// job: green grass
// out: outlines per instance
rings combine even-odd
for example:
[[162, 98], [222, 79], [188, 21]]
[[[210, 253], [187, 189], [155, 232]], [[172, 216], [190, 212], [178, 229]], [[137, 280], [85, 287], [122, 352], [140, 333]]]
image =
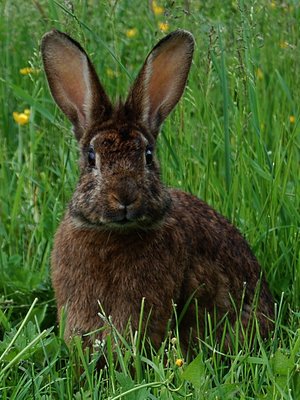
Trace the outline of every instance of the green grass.
[[[299, 177], [300, 69], [299, 65], [300, 7], [298, 0], [280, 1], [159, 1], [165, 9], [165, 15], [155, 16], [147, 1], [73, 1], [73, 11], [69, 6], [71, 2], [40, 1], [22, 2], [2, 0], [0, 11], [0, 310], [0, 399], [183, 399], [300, 399], [300, 298]], [[114, 330], [106, 348], [107, 367], [100, 371], [96, 367], [98, 352], [90, 356], [76, 339], [69, 350], [62, 339], [62, 328], [57, 329], [55, 304], [49, 274], [49, 262], [53, 236], [75, 185], [78, 174], [76, 142], [66, 121], [51, 99], [42, 69], [39, 46], [42, 34], [54, 27], [67, 32], [80, 41], [90, 54], [105, 87], [112, 98], [125, 95], [148, 52], [164, 34], [158, 29], [158, 22], [167, 22], [170, 30], [185, 28], [194, 34], [197, 45], [189, 81], [183, 99], [164, 125], [159, 140], [159, 152], [164, 183], [196, 194], [234, 222], [248, 239], [265, 272], [272, 292], [278, 304], [275, 332], [269, 342], [262, 342], [257, 334], [251, 352], [247, 339], [243, 345], [238, 343], [228, 356], [213, 350], [213, 335], [209, 332], [198, 347], [198, 357], [193, 361], [187, 359], [181, 368], [174, 363], [181, 355], [175, 332], [169, 334], [158, 353], [144, 345], [148, 338], [132, 332], [125, 340]], [[13, 111], [22, 112], [26, 107], [31, 109], [30, 123], [19, 127], [12, 118]], [[22, 76], [18, 70], [31, 65], [38, 72]], [[128, 39], [125, 31], [137, 27], [137, 36]]]

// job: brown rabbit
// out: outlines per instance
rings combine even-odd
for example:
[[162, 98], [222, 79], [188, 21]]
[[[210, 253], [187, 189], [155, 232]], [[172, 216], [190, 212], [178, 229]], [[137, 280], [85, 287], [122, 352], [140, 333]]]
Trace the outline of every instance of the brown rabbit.
[[[193, 295], [198, 301], [200, 332], [204, 334], [205, 314], [215, 315], [219, 322], [226, 313], [233, 325], [241, 306], [241, 321], [246, 328], [251, 316], [256, 289], [259, 288], [256, 312], [262, 336], [267, 336], [271, 326], [269, 319], [273, 317], [273, 301], [257, 261], [247, 243], [236, 228], [200, 199], [179, 190], [166, 188], [160, 180], [159, 168], [155, 153], [155, 143], [161, 124], [182, 96], [191, 64], [194, 46], [193, 36], [188, 31], [178, 30], [169, 34], [158, 43], [149, 54], [125, 102], [113, 107], [105, 92], [87, 55], [80, 45], [66, 34], [53, 30], [42, 38], [42, 54], [46, 73], [52, 94], [58, 105], [72, 123], [81, 150], [80, 179], [65, 216], [56, 234], [52, 258], [52, 276], [59, 316], [63, 307], [67, 309], [65, 338], [75, 334], [84, 334], [101, 327], [103, 323], [98, 315], [100, 302], [106, 314], [111, 316], [113, 323], [122, 333], [130, 320], [133, 328], [137, 330], [142, 299], [145, 299], [145, 320], [149, 317], [147, 332], [154, 346], [160, 346], [173, 310], [172, 302], [176, 303], [178, 314]], [[180, 336], [183, 347], [187, 346], [191, 329], [195, 332], [195, 304], [192, 300], [180, 325]], [[107, 334], [102, 331], [98, 337], [103, 338]]]

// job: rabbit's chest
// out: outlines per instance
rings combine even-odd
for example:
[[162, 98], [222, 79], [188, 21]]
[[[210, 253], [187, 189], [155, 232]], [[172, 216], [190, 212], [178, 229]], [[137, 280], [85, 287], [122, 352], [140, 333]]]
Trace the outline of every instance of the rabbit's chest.
[[[65, 292], [66, 296], [64, 303], [68, 303], [71, 316], [70, 325], [82, 327], [84, 331], [92, 330], [100, 323], [99, 314], [100, 310], [112, 317], [112, 321], [118, 329], [124, 329], [130, 319], [133, 328], [137, 330], [142, 302], [144, 302], [144, 314], [143, 319], [147, 319], [150, 313], [151, 317], [150, 331], [152, 325], [156, 327], [158, 342], [163, 337], [165, 327], [172, 313], [172, 301], [177, 299], [180, 294], [181, 284], [180, 269], [174, 269], [175, 261], [172, 256], [165, 260], [158, 254], [151, 254], [138, 252], [134, 255], [129, 252], [119, 248], [117, 252], [112, 252], [112, 249], [90, 251], [88, 260], [78, 252], [72, 251], [73, 264], [68, 276], [56, 276], [57, 291]], [[152, 339], [156, 341], [156, 336]]]
[[[121, 238], [117, 240], [107, 237], [96, 238], [88, 235], [84, 238], [80, 237], [72, 239], [72, 246], [60, 246], [61, 254], [57, 254], [58, 265], [54, 265], [53, 271], [54, 285], [60, 287], [64, 286], [63, 290], [68, 293], [67, 298], [86, 303], [90, 299], [101, 302], [108, 308], [120, 307], [120, 304], [133, 304], [140, 303], [143, 298], [151, 305], [161, 304], [162, 299], [176, 299], [179, 294], [184, 268], [184, 260], [178, 248], [171, 249], [167, 241], [149, 237], [142, 240], [138, 238]], [[63, 265], [68, 263], [68, 268]]]
[[174, 266], [176, 261], [174, 257], [162, 258], [161, 254], [149, 251], [139, 251], [139, 249], [132, 250], [122, 246], [117, 249], [103, 248], [99, 251], [93, 252], [90, 258], [85, 264], [83, 275], [88, 279], [91, 284], [91, 292], [105, 300], [111, 301], [112, 296], [123, 301], [128, 298], [131, 301], [140, 300], [144, 298], [148, 299], [155, 303], [157, 297], [169, 295], [171, 298], [175, 294], [180, 272]]

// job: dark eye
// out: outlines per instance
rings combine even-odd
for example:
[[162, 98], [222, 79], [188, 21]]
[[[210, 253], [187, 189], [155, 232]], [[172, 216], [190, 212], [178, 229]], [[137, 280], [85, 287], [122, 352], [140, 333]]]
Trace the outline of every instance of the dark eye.
[[152, 148], [148, 147], [147, 146], [145, 155], [146, 159], [146, 164], [149, 165], [151, 164], [153, 159]]
[[91, 147], [90, 146], [88, 153], [88, 161], [90, 166], [93, 167], [95, 166], [95, 153], [93, 148]]

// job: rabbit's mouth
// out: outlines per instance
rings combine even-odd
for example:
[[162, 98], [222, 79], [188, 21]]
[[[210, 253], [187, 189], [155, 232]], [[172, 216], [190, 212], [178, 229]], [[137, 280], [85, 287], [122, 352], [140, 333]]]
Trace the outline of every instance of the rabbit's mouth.
[[143, 213], [143, 212], [128, 210], [124, 209], [122, 213], [107, 218], [106, 225], [108, 225], [112, 227], [122, 228], [137, 227], [142, 224], [142, 225], [145, 224], [146, 220], [147, 219]]
[[150, 216], [142, 215], [131, 217], [125, 215], [122, 217], [113, 217], [107, 218], [95, 219], [89, 218], [80, 213], [71, 213], [72, 220], [74, 224], [77, 228], [85, 228], [101, 230], [110, 230], [123, 231], [145, 229], [150, 229], [161, 224], [162, 217], [157, 220], [153, 220]]
[[126, 217], [125, 218], [121, 220], [116, 222], [118, 225], [124, 225], [128, 223], [129, 222], [130, 222]]
[[155, 227], [160, 225], [161, 221], [161, 220], [157, 221], [154, 221], [149, 218], [145, 217], [143, 217], [135, 219], [129, 219], [125, 217], [124, 219], [111, 221], [104, 225], [103, 226], [111, 230], [124, 231], [141, 230], [139, 229], [146, 230], [151, 229]]
[[133, 223], [136, 224], [136, 221], [135, 220], [131, 220], [129, 219], [125, 216], [123, 219], [117, 220], [113, 220], [108, 224], [114, 224], [118, 226], [123, 226], [133, 224]]
[[129, 220], [125, 218], [123, 220], [117, 221], [112, 222], [106, 225], [111, 229], [124, 230], [126, 230], [131, 229], [129, 230], [141, 228], [141, 224], [140, 221], [133, 220]]

